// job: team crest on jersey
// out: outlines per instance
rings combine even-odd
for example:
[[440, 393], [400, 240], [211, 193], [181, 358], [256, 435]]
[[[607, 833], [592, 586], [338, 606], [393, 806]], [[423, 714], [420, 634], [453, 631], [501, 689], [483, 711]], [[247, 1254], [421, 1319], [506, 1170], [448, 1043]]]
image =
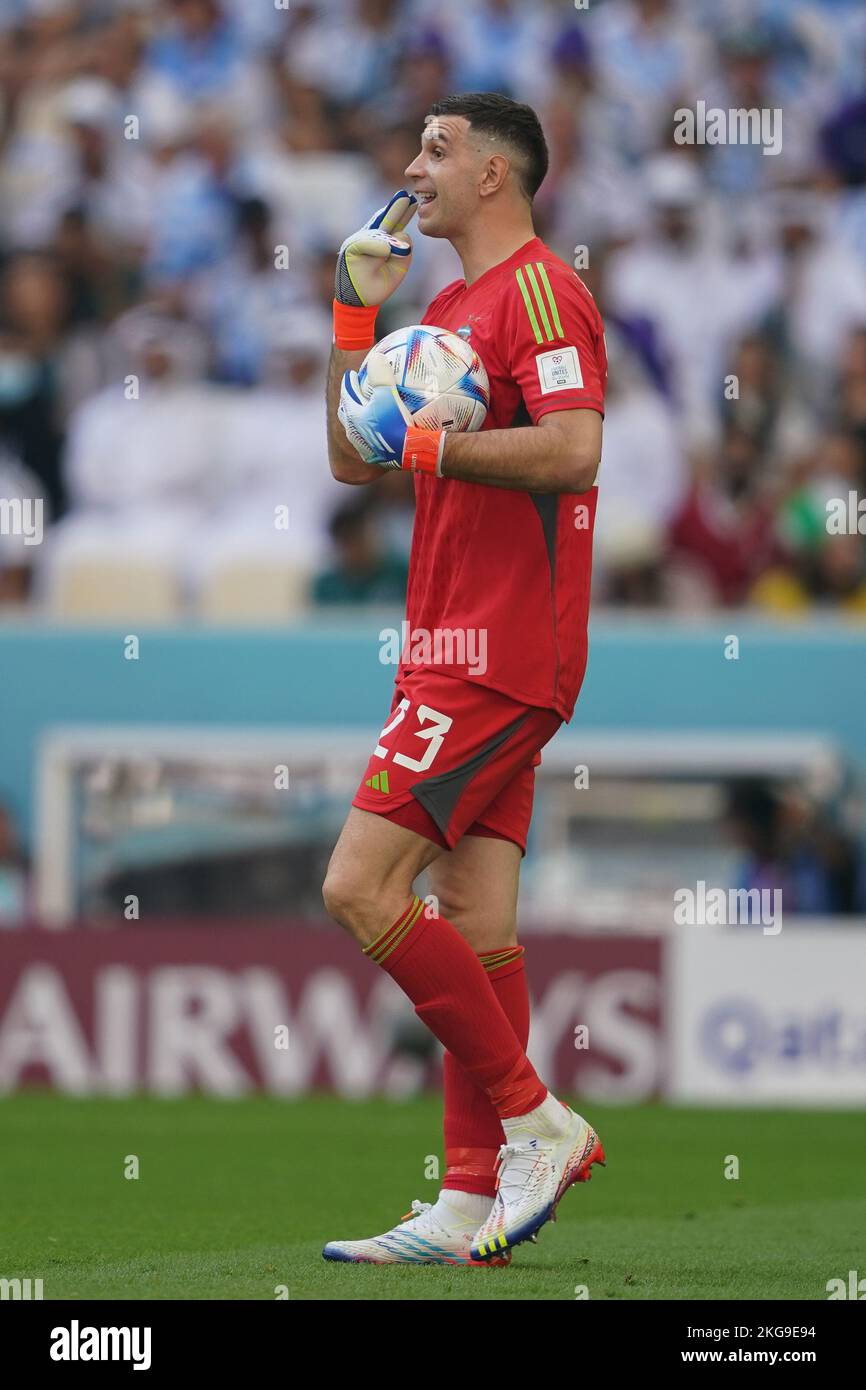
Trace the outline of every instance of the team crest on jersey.
[[471, 337], [471, 325], [467, 323], [456, 330], [457, 336], [459, 336], [466, 341], [469, 342]]

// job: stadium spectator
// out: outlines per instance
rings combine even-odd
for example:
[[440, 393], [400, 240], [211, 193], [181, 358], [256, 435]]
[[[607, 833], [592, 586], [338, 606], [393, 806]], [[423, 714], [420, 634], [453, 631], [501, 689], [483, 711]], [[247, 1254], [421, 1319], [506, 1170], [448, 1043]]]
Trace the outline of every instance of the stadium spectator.
[[704, 443], [711, 425], [711, 407], [728, 367], [728, 354], [736, 340], [748, 329], [759, 324], [771, 305], [776, 279], [765, 255], [747, 261], [735, 258], [730, 249], [717, 245], [706, 226], [701, 206], [706, 192], [700, 168], [688, 154], [659, 154], [646, 166], [645, 185], [651, 211], [651, 225], [646, 235], [612, 256], [608, 270], [609, 302], [615, 314], [648, 318], [657, 331], [662, 351], [672, 366], [675, 399], [687, 443]]
[[638, 359], [615, 328], [607, 333], [609, 385], [606, 401], [604, 456], [599, 482], [593, 587], [595, 595], [611, 602], [653, 604], [663, 601], [663, 565], [668, 527], [680, 507], [687, 481], [685, 467], [672, 408], [650, 383]]
[[516, 0], [481, 0], [476, 5], [454, 5], [447, 31], [455, 57], [454, 85], [457, 90], [479, 90], [500, 91], [517, 99], [532, 102], [539, 99], [544, 86], [545, 74], [536, 57], [548, 47], [554, 30], [555, 19], [551, 10], [543, 6], [527, 6]]
[[161, 87], [174, 93], [199, 111], [219, 109], [229, 121], [252, 130], [265, 124], [272, 112], [270, 74], [267, 66], [255, 60], [244, 40], [244, 27], [236, 24], [220, 0], [169, 0], [163, 19], [146, 50], [142, 70], [141, 95], [146, 96]]
[[375, 517], [375, 504], [368, 497], [343, 504], [332, 516], [330, 532], [336, 551], [335, 563], [315, 576], [312, 593], [316, 604], [352, 604], [368, 602], [401, 604], [404, 599], [409, 566], [404, 558], [387, 550], [379, 537]]
[[736, 383], [736, 392], [732, 396], [726, 388], [718, 391], [718, 407], [721, 425], [730, 423], [752, 437], [759, 446], [763, 454], [771, 456], [782, 404], [780, 397], [781, 385], [777, 359], [765, 334], [751, 333], [742, 338], [731, 357], [731, 370]]
[[721, 447], [706, 452], [697, 463], [694, 479], [672, 524], [670, 535], [672, 556], [676, 563], [678, 590], [682, 595], [684, 576], [691, 585], [694, 603], [736, 605], [744, 600], [755, 580], [779, 555], [780, 546], [774, 532], [775, 499], [763, 484], [760, 467], [760, 454], [753, 437], [733, 427], [727, 432]]
[[866, 493], [866, 328], [857, 328], [851, 334], [848, 342], [843, 351], [839, 375], [837, 408], [840, 428], [850, 433], [857, 443], [860, 457], [860, 465], [857, 476], [856, 485], [862, 493]]
[[62, 275], [53, 260], [43, 255], [21, 254], [10, 259], [0, 280], [0, 439], [40, 481], [55, 517], [64, 511], [65, 499], [60, 473], [62, 435], [60, 400], [64, 364], [71, 350], [71, 340], [65, 334], [67, 303]]
[[197, 272], [216, 265], [230, 254], [236, 229], [236, 207], [234, 183], [236, 149], [233, 134], [220, 116], [201, 119], [186, 142], [164, 146], [165, 157], [151, 188], [153, 215], [145, 270], [149, 285], [158, 290], [166, 285], [180, 285]]
[[331, 477], [321, 428], [321, 405], [331, 334], [330, 317], [299, 309], [275, 322], [267, 339], [261, 380], [256, 389], [222, 392], [220, 440], [214, 463], [219, 459], [213, 501], [203, 524], [187, 540], [185, 550], [188, 576], [195, 589], [229, 566], [262, 562], [310, 575], [329, 558], [329, 516], [345, 499], [345, 489]]
[[127, 374], [86, 401], [71, 417], [63, 474], [73, 506], [71, 513], [56, 527], [45, 548], [46, 580], [49, 594], [62, 585], [64, 571], [85, 556], [94, 559], [145, 558], [176, 569], [222, 487], [221, 410], [224, 398], [220, 388], [202, 380], [206, 348], [201, 336], [192, 326], [142, 308], [117, 321], [114, 350], [126, 358]]
[[853, 535], [842, 535], [830, 538], [824, 535], [815, 546], [804, 550], [785, 568], [770, 569], [754, 584], [749, 596], [754, 604], [778, 616], [803, 615], [816, 608], [833, 608], [847, 616], [866, 622], [866, 568], [861, 538]]
[[[214, 379], [232, 384], [252, 386], [261, 380], [267, 355], [275, 341], [282, 335], [285, 321], [297, 308], [297, 284], [278, 260], [280, 243], [269, 207], [261, 198], [240, 199], [235, 206], [235, 238], [228, 254], [214, 267], [202, 273], [191, 300], [196, 318], [207, 328], [212, 344], [211, 368]], [[315, 344], [315, 328], [311, 326], [310, 341]]]
[[689, 23], [681, 8], [670, 0], [611, 0], [592, 9], [590, 35], [593, 50], [598, 56], [603, 80], [613, 102], [622, 109], [620, 124], [626, 143], [625, 154], [633, 161], [666, 144], [673, 110], [681, 94], [691, 92], [709, 65], [706, 35], [699, 24]]
[[816, 132], [817, 113], [820, 109], [821, 79], [817, 63], [801, 79], [802, 89], [794, 97], [788, 77], [792, 52], [798, 41], [781, 17], [724, 24], [718, 36], [718, 58], [713, 77], [700, 92], [708, 110], [761, 112], [760, 139], [730, 140], [706, 145], [706, 173], [709, 183], [733, 198], [754, 198], [784, 181], [792, 183], [809, 175]]
[[611, 110], [594, 96], [589, 77], [576, 96], [574, 87], [558, 89], [540, 106], [550, 154], [550, 171], [536, 198], [537, 224], [555, 251], [570, 263], [578, 244], [596, 250], [600, 242], [628, 238], [644, 212], [627, 167], [610, 139]]
[[779, 292], [772, 318], [780, 352], [788, 373], [791, 389], [819, 411], [831, 390], [841, 365], [841, 353], [851, 333], [866, 322], [866, 272], [827, 225], [826, 211], [819, 196], [799, 191], [780, 194], [774, 206], [778, 232]]
[[831, 115], [821, 130], [821, 148], [825, 162], [845, 187], [862, 186], [866, 181], [866, 92], [853, 99], [846, 100], [840, 108]]
[[784, 913], [824, 915], [857, 913], [863, 910], [858, 851], [850, 835], [836, 824], [831, 809], [820, 805], [795, 786], [778, 791], [764, 783], [751, 779], [731, 785], [728, 798], [727, 819], [729, 834], [742, 853], [736, 886], [747, 891], [758, 889], [781, 890]]
[[393, 74], [401, 59], [400, 41], [403, 36], [398, 0], [349, 0], [344, 4], [323, 6], [306, 3], [293, 5], [285, 52], [285, 65], [291, 77], [308, 87], [320, 91], [331, 106], [349, 109], [370, 104], [390, 88]]
[[71, 208], [79, 208], [95, 233], [113, 246], [142, 244], [148, 227], [147, 182], [143, 177], [142, 160], [136, 142], [124, 140], [121, 133], [124, 111], [119, 95], [110, 82], [103, 79], [84, 77], [72, 81], [61, 94], [60, 112], [65, 153], [64, 167], [66, 184], [53, 192], [63, 212]]

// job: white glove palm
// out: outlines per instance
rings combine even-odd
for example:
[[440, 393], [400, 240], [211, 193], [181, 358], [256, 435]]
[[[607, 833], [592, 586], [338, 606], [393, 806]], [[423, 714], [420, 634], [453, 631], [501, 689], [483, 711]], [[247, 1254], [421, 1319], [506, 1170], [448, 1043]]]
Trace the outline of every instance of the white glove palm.
[[412, 253], [411, 239], [405, 229], [417, 209], [418, 201], [414, 194], [401, 190], [360, 229], [347, 238], [340, 247], [335, 278], [335, 298], [343, 304], [368, 307], [382, 304], [396, 289], [409, 269]]

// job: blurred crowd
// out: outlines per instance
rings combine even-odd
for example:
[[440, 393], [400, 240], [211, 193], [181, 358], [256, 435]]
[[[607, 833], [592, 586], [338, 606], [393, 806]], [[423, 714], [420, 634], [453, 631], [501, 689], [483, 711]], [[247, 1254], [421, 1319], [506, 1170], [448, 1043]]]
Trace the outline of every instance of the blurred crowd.
[[[861, 0], [592, 0], [587, 8], [552, 0], [78, 0], [0, 0], [0, 501], [0, 605], [31, 603], [62, 611], [81, 569], [160, 566], [184, 611], [217, 610], [251, 567], [268, 565], [289, 575], [273, 606], [401, 600], [413, 520], [410, 480], [392, 475], [361, 495], [329, 478], [322, 403], [336, 247], [402, 183], [430, 103], [451, 90], [500, 90], [535, 105], [547, 131], [552, 169], [536, 200], [537, 232], [583, 276], [605, 315], [611, 370], [596, 543], [595, 601], [691, 610], [745, 604], [778, 615], [828, 608], [866, 620], [866, 537], [857, 530], [856, 499], [866, 496], [866, 7]], [[461, 270], [450, 246], [415, 235], [413, 270], [379, 318], [380, 333], [418, 319], [435, 293]], [[762, 109], [776, 120], [773, 151], [759, 143], [678, 144], [676, 111], [701, 103], [714, 110]], [[39, 546], [14, 533], [10, 500], [43, 497], [46, 535]], [[840, 535], [827, 530], [827, 501], [856, 497]]]

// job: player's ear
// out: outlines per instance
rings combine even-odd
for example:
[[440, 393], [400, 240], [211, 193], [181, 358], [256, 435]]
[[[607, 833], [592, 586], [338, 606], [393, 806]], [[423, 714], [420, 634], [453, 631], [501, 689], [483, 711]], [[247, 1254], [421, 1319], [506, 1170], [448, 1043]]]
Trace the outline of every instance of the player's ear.
[[497, 153], [490, 156], [486, 161], [482, 173], [481, 182], [479, 191], [482, 197], [489, 196], [497, 191], [505, 184], [510, 168], [510, 162], [505, 155]]

